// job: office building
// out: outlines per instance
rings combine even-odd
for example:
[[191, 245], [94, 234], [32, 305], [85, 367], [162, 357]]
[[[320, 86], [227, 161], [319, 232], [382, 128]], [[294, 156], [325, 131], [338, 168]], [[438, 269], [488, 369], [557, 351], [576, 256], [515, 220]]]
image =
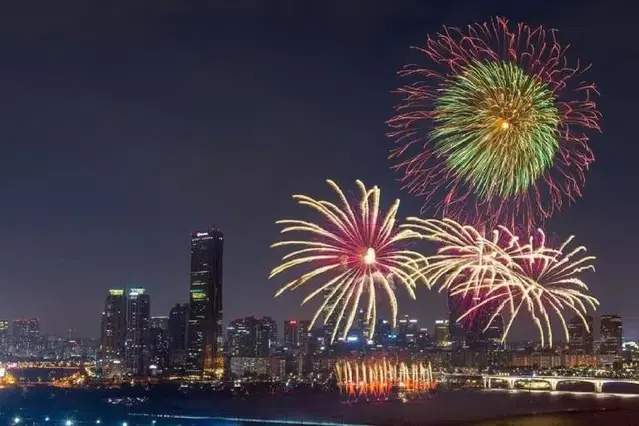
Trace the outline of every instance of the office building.
[[622, 318], [617, 315], [601, 315], [600, 334], [600, 355], [615, 355], [617, 356], [621, 355], [622, 347]]
[[585, 321], [579, 316], [574, 316], [570, 321], [568, 325], [569, 340], [568, 345], [569, 353], [575, 355], [593, 355], [594, 351], [593, 324], [593, 318], [590, 316], [584, 316]]
[[223, 333], [223, 287], [222, 283], [223, 271], [223, 233], [215, 228], [204, 232], [194, 232], [191, 236], [190, 296], [188, 322], [188, 371], [193, 374], [209, 378], [221, 378], [224, 372], [223, 351], [224, 338]]
[[104, 310], [102, 314], [101, 332], [100, 355], [101, 360], [105, 363], [111, 362], [116, 360], [119, 362], [124, 360], [125, 348], [126, 324], [126, 299], [123, 288], [114, 288], [109, 290], [109, 294], [106, 299]]
[[149, 337], [150, 309], [150, 299], [144, 288], [131, 288], [128, 293], [126, 319], [125, 358], [125, 364], [128, 371], [134, 375], [141, 375], [146, 374], [149, 363]]
[[299, 325], [296, 320], [286, 320], [284, 323], [284, 346], [289, 349], [298, 348], [300, 344]]
[[15, 347], [14, 354], [19, 357], [34, 357], [38, 356], [42, 348], [40, 337], [40, 324], [38, 318], [31, 318], [27, 319], [13, 320], [13, 339]]

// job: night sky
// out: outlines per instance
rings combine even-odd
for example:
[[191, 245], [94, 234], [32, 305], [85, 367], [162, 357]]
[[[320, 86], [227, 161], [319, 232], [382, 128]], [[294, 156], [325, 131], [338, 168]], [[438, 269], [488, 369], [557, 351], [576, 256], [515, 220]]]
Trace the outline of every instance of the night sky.
[[[153, 315], [166, 314], [174, 303], [187, 301], [189, 276], [189, 233], [215, 224], [226, 233], [224, 284], [225, 321], [248, 314], [310, 318], [311, 308], [298, 308], [303, 292], [289, 293], [274, 301], [271, 296], [282, 281], [269, 281], [266, 276], [284, 252], [268, 249], [280, 230], [273, 222], [282, 217], [304, 217], [305, 211], [290, 198], [294, 192], [319, 197], [332, 195], [324, 180], [329, 177], [350, 189], [357, 178], [381, 186], [384, 205], [401, 197], [400, 217], [418, 214], [420, 203], [401, 192], [386, 157], [392, 142], [383, 136], [396, 98], [389, 92], [401, 83], [395, 72], [404, 64], [425, 60], [409, 46], [418, 44], [443, 24], [460, 25], [497, 15], [558, 28], [560, 40], [570, 42], [572, 55], [594, 64], [588, 76], [600, 86], [603, 133], [591, 137], [597, 161], [588, 174], [584, 197], [548, 222], [548, 230], [563, 237], [574, 233], [598, 257], [596, 274], [590, 275], [591, 291], [601, 300], [601, 313], [618, 313], [624, 316], [626, 337], [639, 338], [636, 220], [639, 216], [639, 179], [636, 106], [639, 94], [636, 78], [639, 55], [634, 18], [622, 1], [385, 1], [358, 0], [288, 1], [243, 0], [202, 2], [154, 1], [66, 2], [41, 1], [5, 2], [0, 19], [0, 292], [0, 318], [41, 317], [43, 332], [65, 333], [71, 327], [77, 336], [98, 336], [105, 294], [111, 286], [142, 285], [151, 294]], [[444, 296], [422, 289], [419, 302], [402, 305], [429, 326], [446, 311]]]

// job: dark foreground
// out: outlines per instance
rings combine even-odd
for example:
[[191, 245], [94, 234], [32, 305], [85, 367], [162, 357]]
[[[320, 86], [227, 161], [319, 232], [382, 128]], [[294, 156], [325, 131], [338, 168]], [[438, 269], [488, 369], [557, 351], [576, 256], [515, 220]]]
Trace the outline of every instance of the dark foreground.
[[247, 398], [220, 398], [210, 394], [150, 393], [134, 395], [132, 404], [114, 404], [107, 401], [122, 398], [116, 391], [84, 390], [52, 390], [44, 388], [23, 393], [18, 390], [0, 390], [0, 423], [10, 424], [18, 416], [23, 424], [33, 426], [63, 426], [71, 418], [74, 426], [96, 425], [97, 420], [103, 426], [151, 426], [188, 426], [288, 424], [413, 425], [471, 424], [479, 426], [496, 425], [519, 425], [523, 426], [566, 425], [639, 424], [639, 396], [630, 395], [565, 392], [541, 392], [494, 390], [443, 390], [425, 400], [402, 402], [398, 401], [348, 404], [342, 403], [338, 394], [320, 394], [265, 396], [251, 396]]

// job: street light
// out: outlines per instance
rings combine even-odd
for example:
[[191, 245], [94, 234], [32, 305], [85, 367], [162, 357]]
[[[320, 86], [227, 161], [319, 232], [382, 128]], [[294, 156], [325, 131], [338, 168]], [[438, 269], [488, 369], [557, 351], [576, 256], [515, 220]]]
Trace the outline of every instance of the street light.
[[20, 423], [21, 420], [19, 416], [18, 418], [17, 416], [13, 419], [13, 423], [16, 424]]
[[67, 421], [66, 419], [65, 426], [72, 426], [73, 423], [72, 420], [68, 419]]

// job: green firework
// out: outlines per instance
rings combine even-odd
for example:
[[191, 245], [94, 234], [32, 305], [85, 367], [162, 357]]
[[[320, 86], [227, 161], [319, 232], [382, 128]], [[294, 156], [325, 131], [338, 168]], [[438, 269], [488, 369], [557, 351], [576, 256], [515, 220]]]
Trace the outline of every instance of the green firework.
[[545, 170], [551, 167], [559, 145], [558, 127], [560, 119], [554, 96], [548, 86], [534, 76], [528, 75], [518, 66], [509, 62], [476, 62], [463, 72], [447, 81], [435, 103], [435, 125], [429, 136], [435, 143], [435, 151], [438, 156], [445, 156], [448, 165], [460, 180], [471, 186], [479, 197], [509, 197], [525, 192]]

